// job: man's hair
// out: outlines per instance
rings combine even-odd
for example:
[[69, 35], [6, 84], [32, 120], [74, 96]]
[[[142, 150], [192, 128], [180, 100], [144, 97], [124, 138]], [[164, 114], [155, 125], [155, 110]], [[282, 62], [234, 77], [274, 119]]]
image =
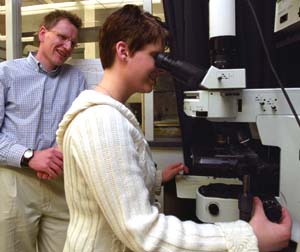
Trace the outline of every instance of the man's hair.
[[132, 5], [125, 5], [125, 6], [111, 14], [104, 23], [100, 32], [99, 46], [101, 62], [104, 69], [112, 66], [115, 58], [116, 51], [115, 46], [118, 41], [125, 41], [128, 45], [130, 55], [134, 55], [135, 52], [142, 49], [145, 45], [153, 43], [161, 42], [163, 46], [167, 46], [169, 33], [159, 18], [141, 10], [138, 6]]
[[45, 28], [49, 30], [55, 26], [60, 20], [65, 19], [66, 19], [78, 29], [80, 29], [82, 25], [82, 21], [80, 17], [79, 18], [76, 14], [63, 10], [54, 10], [45, 16], [41, 25], [39, 26], [45, 26]]

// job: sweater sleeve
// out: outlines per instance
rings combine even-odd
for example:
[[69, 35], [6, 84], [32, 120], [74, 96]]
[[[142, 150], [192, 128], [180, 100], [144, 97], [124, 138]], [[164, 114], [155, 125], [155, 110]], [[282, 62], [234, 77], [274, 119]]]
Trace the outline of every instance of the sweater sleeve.
[[137, 252], [144, 251], [160, 252], [215, 251], [258, 251], [256, 238], [249, 223], [239, 221], [230, 223], [208, 224], [199, 224], [189, 221], [183, 222], [173, 216], [167, 216], [159, 213], [156, 207], [149, 202], [149, 193], [144, 179], [146, 175], [140, 166], [137, 150], [130, 133], [131, 125], [118, 111], [107, 106], [96, 106], [87, 110], [72, 122], [70, 132], [72, 139], [72, 154], [76, 161], [101, 210], [116, 236], [130, 249]]

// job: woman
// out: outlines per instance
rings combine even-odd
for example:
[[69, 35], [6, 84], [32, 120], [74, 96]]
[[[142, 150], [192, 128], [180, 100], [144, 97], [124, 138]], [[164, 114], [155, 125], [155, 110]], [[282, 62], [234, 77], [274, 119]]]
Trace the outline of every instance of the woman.
[[268, 222], [263, 212], [262, 205], [258, 199], [255, 200], [255, 213], [250, 223], [239, 221], [230, 223], [206, 224], [198, 224], [188, 221], [183, 223], [175, 217], [160, 214], [154, 203], [154, 194], [160, 187], [161, 183], [172, 178], [178, 171], [186, 168], [180, 164], [168, 167], [161, 176], [157, 172], [147, 143], [135, 117], [124, 105], [127, 99], [136, 92], [144, 93], [152, 91], [157, 73], [154, 57], [164, 50], [167, 37], [167, 33], [158, 19], [132, 5], [127, 5], [110, 15], [102, 27], [100, 38], [100, 55], [104, 71], [103, 78], [94, 91], [84, 91], [77, 99], [61, 123], [57, 135], [57, 140], [64, 153], [64, 168], [66, 195], [71, 217], [64, 251], [105, 251], [109, 252], [132, 251], [140, 252], [145, 251], [258, 251], [277, 250], [287, 245], [290, 235], [291, 220], [286, 210], [283, 210], [283, 217], [281, 225]]

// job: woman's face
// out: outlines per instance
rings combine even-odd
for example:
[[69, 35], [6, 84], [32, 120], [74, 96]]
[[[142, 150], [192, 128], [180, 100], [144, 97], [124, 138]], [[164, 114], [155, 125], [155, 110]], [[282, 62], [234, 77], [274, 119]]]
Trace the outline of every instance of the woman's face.
[[127, 71], [127, 75], [129, 79], [129, 82], [135, 93], [136, 92], [147, 93], [152, 91], [154, 85], [157, 77], [159, 73], [159, 69], [155, 68], [155, 56], [159, 53], [163, 51], [163, 48], [160, 42], [155, 44], [149, 44], [128, 58]]

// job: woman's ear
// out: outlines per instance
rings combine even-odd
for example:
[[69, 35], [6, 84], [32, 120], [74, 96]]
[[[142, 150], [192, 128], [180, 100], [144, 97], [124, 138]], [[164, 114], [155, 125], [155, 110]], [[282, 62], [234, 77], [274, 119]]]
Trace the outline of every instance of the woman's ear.
[[128, 47], [127, 43], [123, 41], [119, 41], [118, 43], [117, 41], [116, 48], [116, 55], [120, 61], [125, 62], [127, 62], [128, 61], [129, 53]]

